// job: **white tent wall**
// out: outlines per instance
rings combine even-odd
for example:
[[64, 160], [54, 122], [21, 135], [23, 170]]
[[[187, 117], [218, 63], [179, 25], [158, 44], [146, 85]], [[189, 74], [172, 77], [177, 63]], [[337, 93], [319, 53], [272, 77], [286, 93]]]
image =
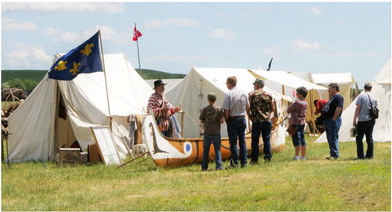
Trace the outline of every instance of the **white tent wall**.
[[48, 79], [48, 75], [46, 75], [26, 99], [9, 118], [9, 126], [10, 132], [8, 144], [9, 157], [10, 161], [19, 162], [29, 160], [38, 160], [45, 161], [54, 158], [54, 129], [56, 105], [56, 92], [57, 82]]
[[[170, 103], [176, 106], [180, 106], [188, 113], [184, 115], [183, 129], [183, 137], [200, 137], [201, 130], [202, 126], [200, 125], [199, 116], [202, 109], [203, 108], [208, 105], [207, 98], [207, 93], [214, 92], [217, 96], [217, 100], [215, 104], [220, 107], [223, 105], [224, 96], [228, 91], [226, 84], [227, 77], [232, 76], [237, 76], [237, 88], [247, 93], [253, 90], [253, 83], [256, 78], [249, 73], [247, 69], [215, 68], [192, 68], [188, 75], [175, 87], [167, 92], [166, 96]], [[283, 103], [283, 97], [283, 96], [273, 91], [266, 88], [275, 98], [279, 109]], [[222, 137], [227, 137], [227, 131], [226, 124], [222, 124], [221, 133]], [[287, 106], [287, 100], [291, 100], [292, 98], [284, 97], [286, 99], [285, 103]], [[181, 120], [181, 114], [179, 114], [177, 119]]]
[[125, 58], [123, 54], [110, 54], [104, 56], [108, 94], [109, 92], [110, 114], [109, 114], [104, 72], [98, 72], [87, 74], [81, 74], [71, 81], [58, 81], [45, 77], [33, 92], [26, 100], [9, 118], [10, 126], [10, 131], [14, 133], [9, 137], [10, 149], [10, 160], [15, 161], [38, 160], [42, 161], [53, 160], [58, 147], [55, 138], [56, 129], [55, 125], [55, 121], [58, 116], [58, 107], [60, 96], [56, 97], [57, 86], [65, 105], [68, 117], [75, 136], [83, 151], [87, 151], [87, 145], [95, 142], [92, 134], [91, 127], [109, 125], [109, 116], [113, 116], [113, 133], [117, 149], [123, 158], [128, 151], [128, 147], [123, 141], [122, 137], [129, 137], [129, 125], [124, 124], [124, 120], [131, 114], [141, 114], [145, 113], [148, 99], [152, 92], [151, 88], [137, 73]]
[[[377, 100], [379, 110], [379, 117], [376, 121], [373, 132], [373, 137], [374, 141], [379, 142], [384, 142], [391, 141], [391, 61], [389, 60], [372, 82], [372, 92]], [[354, 141], [355, 137], [350, 137], [350, 130], [353, 126], [352, 124], [356, 106], [357, 97], [342, 113], [342, 125], [339, 132], [339, 141]], [[315, 142], [327, 142], [326, 135], [324, 132]]]

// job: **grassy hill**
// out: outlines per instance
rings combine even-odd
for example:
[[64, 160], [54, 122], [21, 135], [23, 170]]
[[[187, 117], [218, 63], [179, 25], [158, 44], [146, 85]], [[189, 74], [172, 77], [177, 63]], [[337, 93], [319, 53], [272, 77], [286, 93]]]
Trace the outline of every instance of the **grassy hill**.
[[[139, 73], [143, 79], [176, 79], [183, 78], [187, 75], [186, 74], [182, 74], [170, 73], [159, 71], [147, 69], [141, 69], [141, 73], [140, 71]], [[137, 71], [139, 70], [137, 69], [136, 69]]]
[[47, 70], [2, 70], [1, 75], [2, 78], [1, 79], [2, 83], [5, 82], [9, 81], [16, 78], [25, 79], [30, 79], [37, 82], [41, 81], [47, 72]]
[[[31, 79], [31, 80], [39, 82], [44, 77], [47, 72], [47, 70], [2, 70], [1, 77], [2, 75], [1, 81], [3, 82], [1, 83], [6, 82], [16, 78], [25, 79]], [[148, 69], [141, 69], [140, 75], [141, 75], [143, 79], [163, 79], [182, 78], [186, 76], [187, 75], [183, 74], [167, 73], [165, 72]]]

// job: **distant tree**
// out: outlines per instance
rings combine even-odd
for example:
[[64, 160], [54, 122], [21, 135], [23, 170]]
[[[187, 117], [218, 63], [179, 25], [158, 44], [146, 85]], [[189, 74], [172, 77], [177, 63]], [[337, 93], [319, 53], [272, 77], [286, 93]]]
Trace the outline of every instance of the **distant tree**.
[[19, 78], [16, 78], [2, 84], [8, 85], [5, 83], [8, 83], [9, 88], [18, 88], [23, 90], [27, 93], [29, 94], [35, 88], [38, 83], [38, 82], [35, 81], [30, 79], [23, 79], [23, 80]]

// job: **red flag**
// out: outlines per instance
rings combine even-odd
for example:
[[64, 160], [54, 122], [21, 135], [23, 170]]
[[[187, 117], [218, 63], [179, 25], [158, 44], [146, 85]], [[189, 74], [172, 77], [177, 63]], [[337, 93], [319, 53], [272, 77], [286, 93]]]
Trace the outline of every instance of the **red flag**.
[[134, 32], [133, 41], [137, 41], [139, 37], [143, 36], [142, 35], [142, 33], [136, 29], [136, 25], [134, 28]]

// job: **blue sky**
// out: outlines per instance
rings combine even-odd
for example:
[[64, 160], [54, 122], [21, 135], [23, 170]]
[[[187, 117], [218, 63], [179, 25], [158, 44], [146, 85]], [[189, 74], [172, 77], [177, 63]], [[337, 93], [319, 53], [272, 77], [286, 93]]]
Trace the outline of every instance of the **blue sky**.
[[247, 3], [231, 2], [198, 2], [194, 3], [176, 2], [131, 2], [109, 3], [101, 2], [67, 3], [1, 2], [1, 69], [49, 69], [55, 53], [59, 52], [64, 53], [77, 46], [101, 28], [104, 53], [124, 53], [134, 67], [138, 68], [136, 42], [132, 41], [133, 27], [136, 21], [138, 30], [143, 34], [139, 39], [141, 67], [174, 73], [188, 73], [192, 67], [247, 68], [257, 68], [266, 69], [269, 61], [273, 56], [272, 70], [283, 70], [297, 72], [330, 73], [339, 72], [352, 72], [361, 88], [366, 81], [370, 81], [390, 58], [391, 50], [391, 2], [374, 3], [336, 2], [332, 3], [312, 2], [293, 3], [251, 2]]

